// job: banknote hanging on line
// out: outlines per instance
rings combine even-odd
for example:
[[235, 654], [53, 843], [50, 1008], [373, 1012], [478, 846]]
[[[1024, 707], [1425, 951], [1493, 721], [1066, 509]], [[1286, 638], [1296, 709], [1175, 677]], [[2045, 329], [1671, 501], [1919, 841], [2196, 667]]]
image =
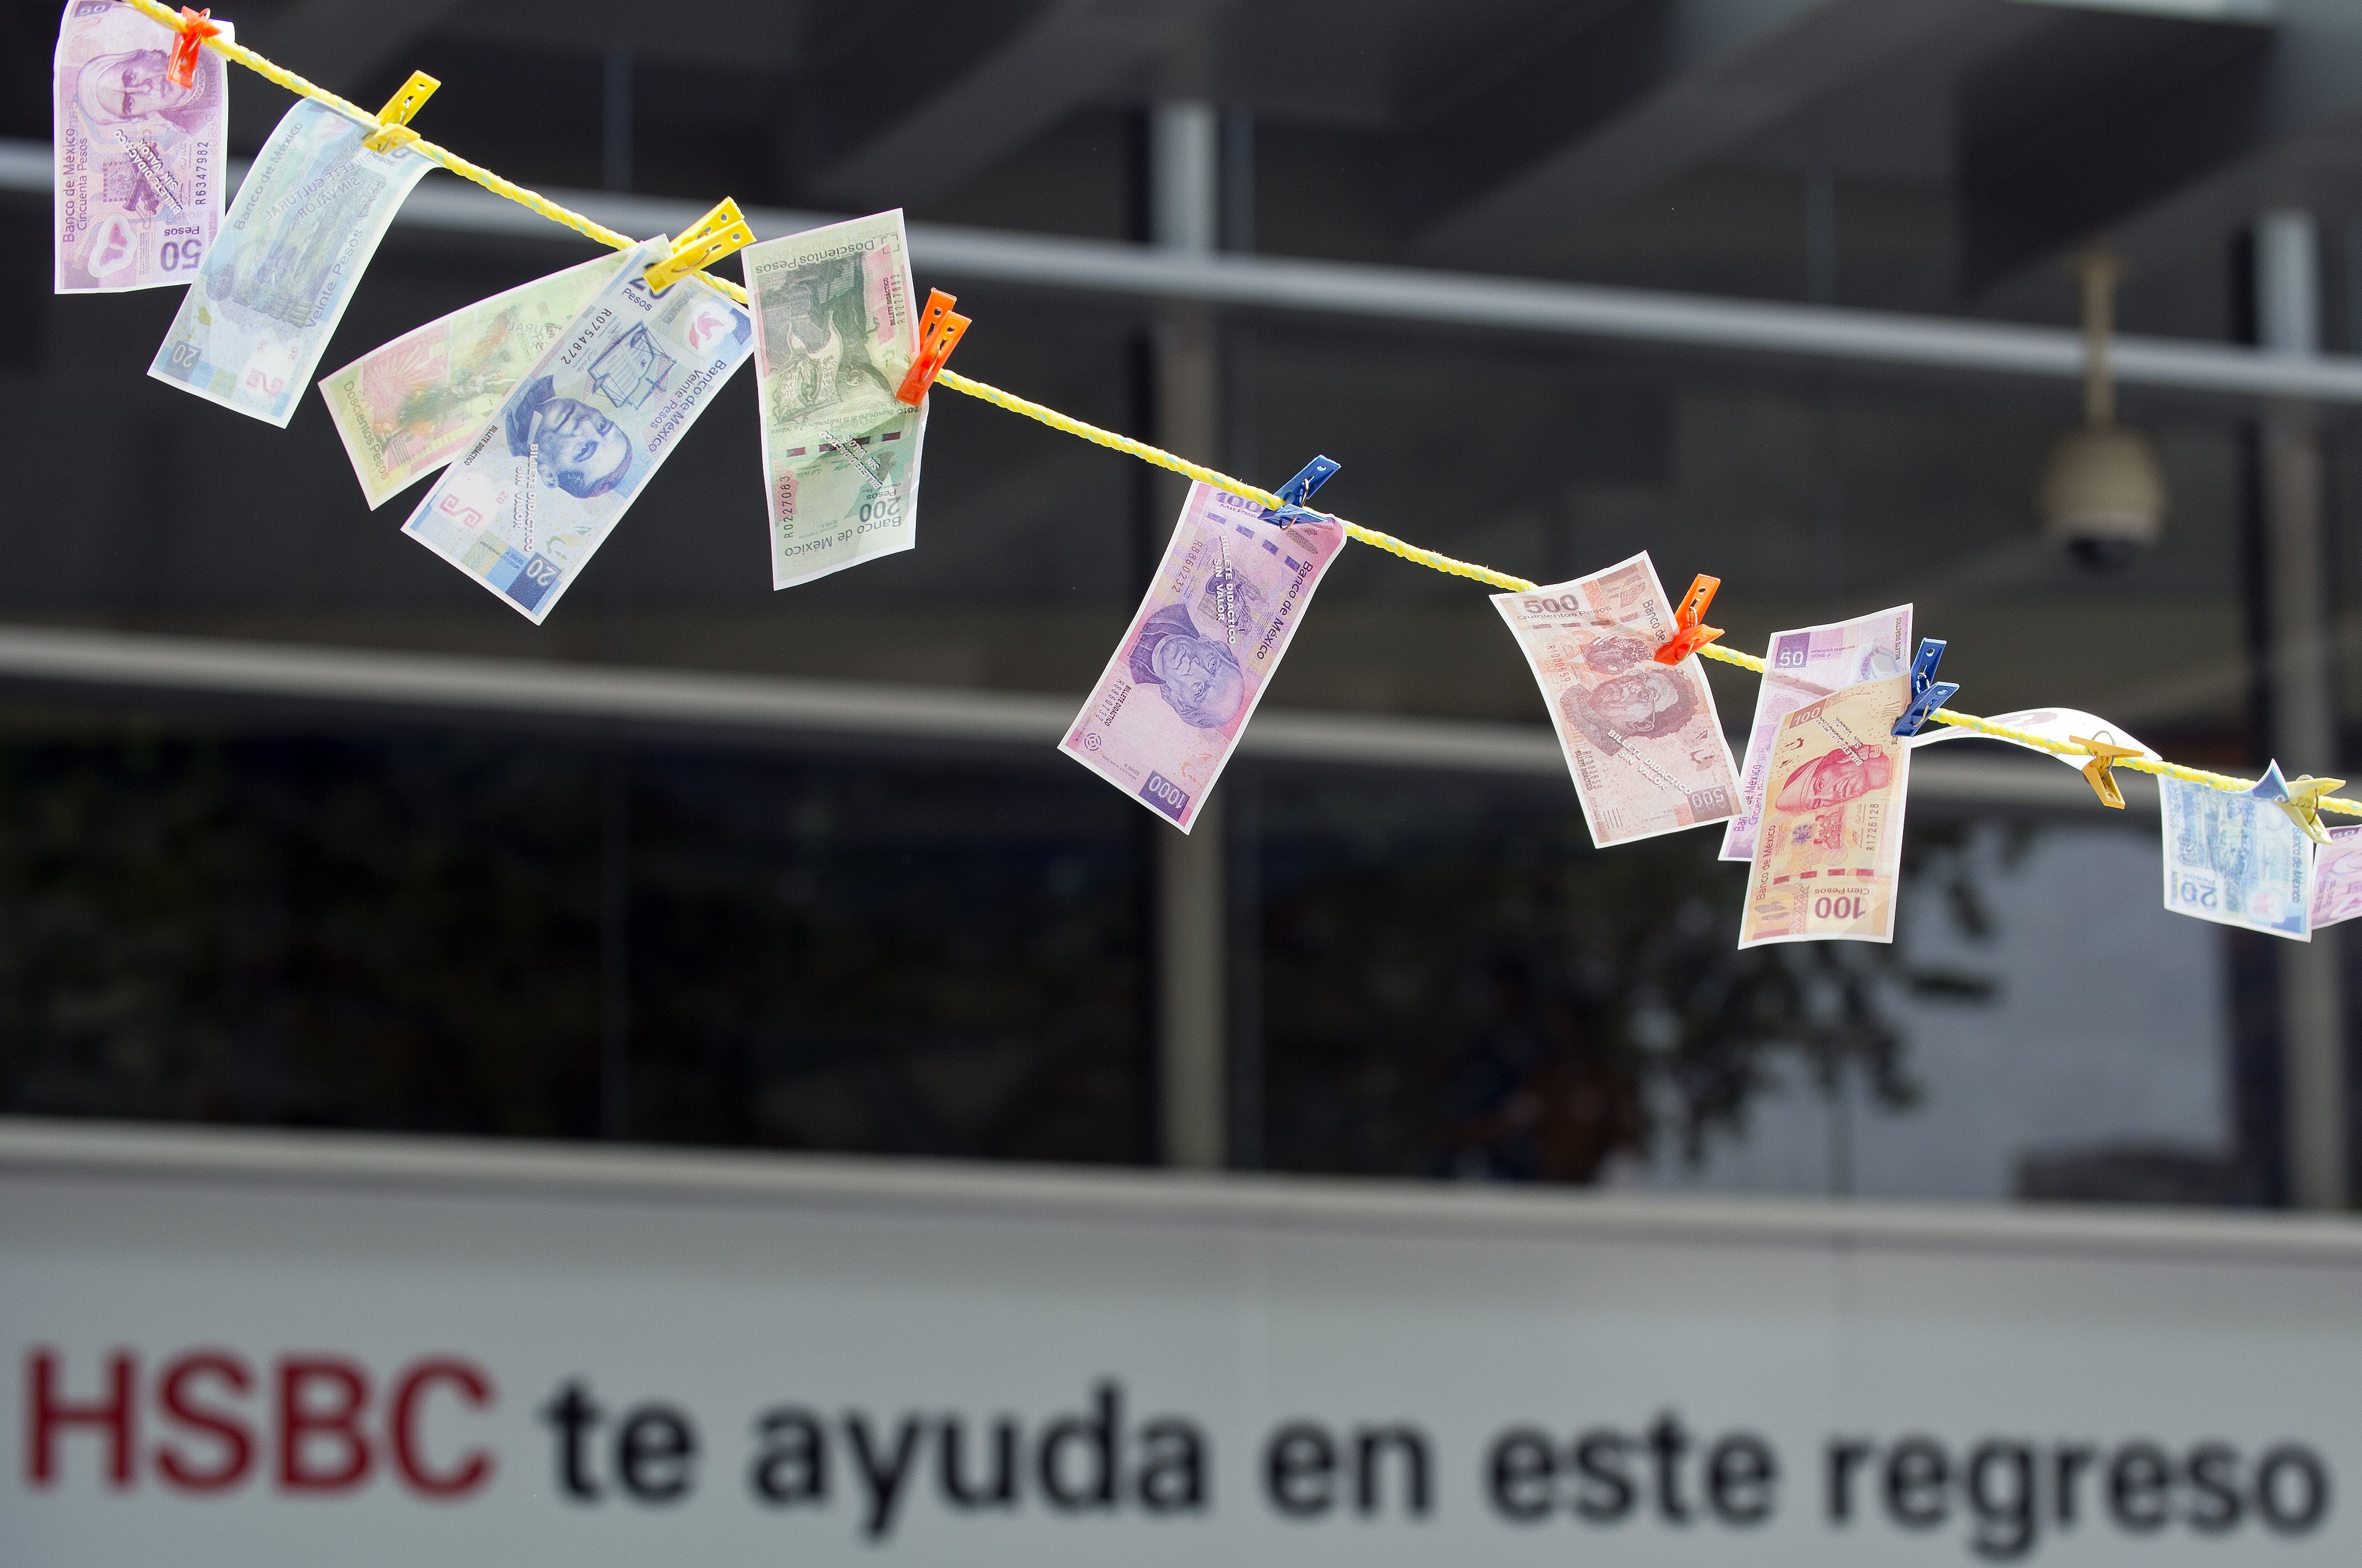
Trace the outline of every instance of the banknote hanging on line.
[[1318, 586], [1347, 541], [1341, 524], [1300, 513], [1282, 527], [1257, 502], [1200, 481], [1192, 484], [1155, 580], [1059, 749], [1187, 833], [1193, 827], [1289, 644]]
[[622, 269], [624, 255], [603, 256], [488, 298], [411, 331], [320, 381], [321, 392], [371, 509], [448, 462], [484, 425], [548, 347]]
[[919, 479], [927, 409], [900, 403], [895, 392], [919, 348], [903, 216], [899, 209], [756, 244], [741, 253], [756, 321], [761, 444], [774, 589], [784, 589], [914, 546]]
[[1911, 678], [1900, 675], [1860, 682], [1795, 708], [1780, 718], [1769, 754], [1762, 812], [1750, 867], [1738, 946], [1821, 939], [1893, 942], [1899, 902], [1900, 867], [1910, 755], [1905, 739], [1891, 733], [1911, 701]]
[[[53, 288], [59, 293], [116, 292], [188, 283], [213, 247], [221, 220], [226, 146], [227, 67], [219, 53], [199, 50], [188, 86], [173, 81], [168, 66], [175, 32], [116, 0], [72, 0], [64, 11], [53, 60]], [[235, 37], [229, 22], [215, 24], [226, 41]]]
[[1572, 581], [1493, 596], [1493, 602], [1514, 634], [1540, 686], [1595, 845], [1602, 847], [1729, 819], [1738, 810], [1738, 777], [1709, 686], [1694, 655], [1672, 667], [1656, 662], [1653, 654], [1676, 634], [1676, 618], [1646, 551], [1617, 565]]
[[289, 110], [257, 157], [151, 364], [149, 374], [227, 408], [285, 427], [370, 258], [406, 195], [435, 164], [404, 147], [374, 152], [362, 144], [370, 128], [307, 97]]
[[1912, 643], [1913, 607], [1907, 604], [1846, 621], [1779, 632], [1770, 639], [1746, 753], [1740, 767], [1740, 808], [1727, 825], [1719, 858], [1752, 863], [1763, 806], [1765, 782], [1781, 719], [1800, 706], [1862, 681], [1892, 678], [1906, 669]]
[[691, 272], [659, 293], [648, 288], [645, 271], [671, 249], [661, 237], [635, 248], [576, 319], [546, 349], [416, 506], [403, 530], [537, 624], [543, 622], [702, 410], [752, 350], [752, 321], [747, 312], [701, 273]]
[[[2170, 911], [2298, 941], [2311, 940], [2314, 844], [2278, 802], [2257, 793], [2219, 790], [2205, 784], [2163, 775], [2159, 778], [2165, 908]], [[2279, 777], [2276, 763], [2267, 779]]]

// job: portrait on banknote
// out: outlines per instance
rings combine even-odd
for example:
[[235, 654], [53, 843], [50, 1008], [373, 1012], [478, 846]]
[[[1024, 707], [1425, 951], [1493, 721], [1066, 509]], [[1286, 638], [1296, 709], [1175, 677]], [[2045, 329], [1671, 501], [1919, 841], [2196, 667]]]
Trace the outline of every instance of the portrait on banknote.
[[[617, 488], [627, 475], [635, 450], [628, 434], [589, 403], [556, 393], [554, 378], [546, 374], [526, 382], [503, 413], [504, 430], [511, 455], [530, 459], [541, 481], [580, 500], [602, 495]], [[605, 391], [594, 374], [590, 390], [594, 396]], [[638, 404], [611, 401], [618, 409]]]
[[1153, 688], [1166, 705], [1186, 723], [1198, 728], [1220, 728], [1235, 719], [1245, 700], [1245, 679], [1237, 659], [1224, 642], [1205, 636], [1183, 606], [1170, 604], [1144, 621], [1129, 653], [1128, 664], [1135, 683]]
[[226, 70], [217, 57], [202, 54], [191, 85], [184, 88], [169, 79], [167, 51], [161, 48], [99, 54], [82, 63], [72, 73], [72, 99], [94, 128], [121, 128], [132, 134], [152, 134], [163, 127], [185, 132], [200, 132], [207, 127], [226, 89]]

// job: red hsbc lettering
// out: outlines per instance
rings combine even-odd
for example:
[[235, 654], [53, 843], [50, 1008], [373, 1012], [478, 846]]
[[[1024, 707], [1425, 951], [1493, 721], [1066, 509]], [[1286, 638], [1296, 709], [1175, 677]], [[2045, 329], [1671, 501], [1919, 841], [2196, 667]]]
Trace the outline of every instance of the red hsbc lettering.
[[134, 1391], [137, 1361], [129, 1352], [116, 1351], [108, 1360], [108, 1394], [98, 1402], [72, 1403], [62, 1397], [54, 1386], [60, 1379], [57, 1352], [44, 1346], [28, 1356], [27, 1461], [28, 1480], [34, 1486], [48, 1486], [59, 1471], [53, 1444], [62, 1430], [77, 1426], [95, 1428], [105, 1435], [109, 1456], [106, 1473], [110, 1488], [128, 1488], [133, 1479]]
[[167, 1366], [160, 1381], [159, 1397], [165, 1414], [173, 1420], [205, 1435], [221, 1452], [217, 1463], [203, 1467], [184, 1457], [182, 1450], [171, 1443], [158, 1444], [154, 1456], [157, 1470], [168, 1484], [187, 1491], [204, 1492], [227, 1489], [247, 1477], [253, 1457], [253, 1439], [247, 1426], [229, 1413], [192, 1404], [191, 1384], [208, 1375], [226, 1385], [232, 1395], [244, 1396], [253, 1382], [244, 1362], [225, 1351], [186, 1353]]
[[[370, 1397], [367, 1371], [348, 1357], [325, 1356], [283, 1358], [278, 1365], [278, 1482], [283, 1490], [329, 1492], [346, 1490], [363, 1485], [371, 1468], [372, 1452], [359, 1424]], [[322, 1462], [316, 1452], [325, 1447], [330, 1457]]]
[[438, 1473], [429, 1468], [424, 1458], [418, 1432], [419, 1410], [426, 1393], [437, 1383], [449, 1384], [468, 1407], [481, 1409], [494, 1397], [490, 1381], [480, 1370], [465, 1362], [448, 1358], [425, 1360], [412, 1366], [400, 1380], [393, 1397], [389, 1419], [390, 1446], [396, 1470], [406, 1484], [425, 1497], [454, 1500], [484, 1485], [492, 1468], [492, 1457], [481, 1448], [469, 1450], [455, 1467]]

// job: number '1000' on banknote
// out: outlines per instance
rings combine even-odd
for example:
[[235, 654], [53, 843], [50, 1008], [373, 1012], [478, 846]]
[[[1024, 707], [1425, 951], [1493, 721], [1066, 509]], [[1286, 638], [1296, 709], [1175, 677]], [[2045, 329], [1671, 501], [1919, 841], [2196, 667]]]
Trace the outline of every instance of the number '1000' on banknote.
[[2165, 908], [2172, 911], [2296, 940], [2310, 941], [2313, 844], [2279, 805], [2265, 798], [2160, 775]]
[[423, 499], [403, 529], [536, 624], [544, 620], [705, 406], [751, 351], [752, 322], [746, 312], [702, 275], [690, 274], [657, 294], [646, 283], [646, 270], [670, 248], [660, 237], [637, 247], [581, 314], [548, 348]]
[[1607, 569], [1573, 581], [1494, 596], [1541, 688], [1595, 844], [1603, 846], [1726, 820], [1738, 810], [1738, 777], [1706, 679], [1694, 656], [1672, 667], [1655, 662], [1654, 652], [1676, 633], [1675, 616], [1645, 551]]
[[[72, 0], [63, 16], [53, 61], [53, 285], [56, 293], [114, 292], [187, 282], [199, 270], [220, 226], [226, 145], [227, 62], [214, 50], [200, 50], [189, 87], [171, 82], [167, 68], [173, 33], [135, 9], [110, 0]], [[234, 35], [230, 23], [217, 23], [226, 42]]]

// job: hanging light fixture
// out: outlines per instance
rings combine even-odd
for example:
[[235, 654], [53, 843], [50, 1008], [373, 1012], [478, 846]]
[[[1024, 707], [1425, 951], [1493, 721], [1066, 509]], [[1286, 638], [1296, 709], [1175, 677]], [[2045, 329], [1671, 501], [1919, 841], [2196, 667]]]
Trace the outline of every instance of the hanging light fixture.
[[2117, 425], [2109, 360], [2114, 288], [2122, 271], [2119, 258], [2096, 248], [2079, 256], [2086, 357], [2083, 425], [2061, 436], [2052, 448], [2040, 482], [2038, 501], [2047, 536], [2064, 547], [2087, 567], [2104, 568], [2122, 564], [2158, 541], [2169, 505], [2165, 480], [2150, 443], [2140, 432]]

